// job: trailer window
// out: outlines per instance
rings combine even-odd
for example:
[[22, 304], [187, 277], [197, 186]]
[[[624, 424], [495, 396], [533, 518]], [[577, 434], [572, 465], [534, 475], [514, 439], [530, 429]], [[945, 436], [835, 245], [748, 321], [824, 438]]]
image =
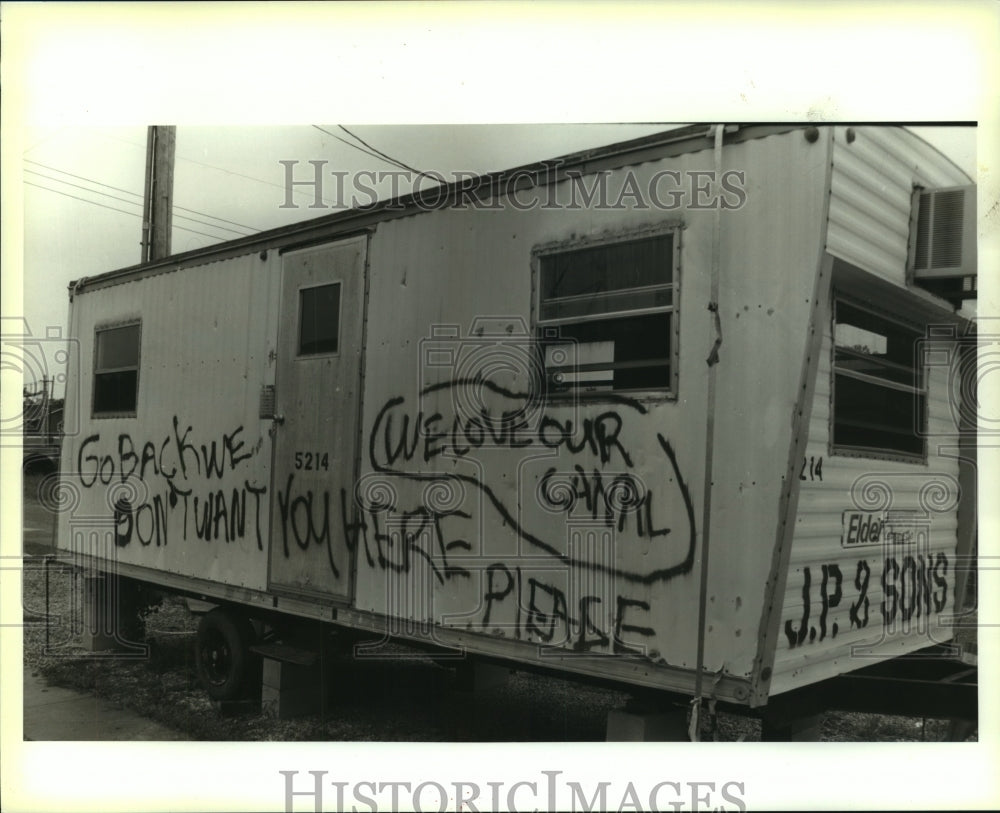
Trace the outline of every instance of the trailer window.
[[675, 233], [669, 233], [537, 252], [539, 286], [537, 330], [549, 394], [611, 391], [673, 391], [676, 371]]
[[140, 325], [136, 323], [97, 330], [95, 342], [95, 364], [93, 406], [93, 415], [134, 415], [136, 411], [139, 371]]
[[340, 282], [301, 289], [300, 294], [298, 356], [334, 353], [338, 352], [339, 334]]
[[925, 454], [924, 430], [926, 395], [923, 371], [917, 361], [917, 343], [922, 335], [916, 330], [838, 298], [835, 302], [834, 331], [833, 421], [833, 451], [923, 459]]

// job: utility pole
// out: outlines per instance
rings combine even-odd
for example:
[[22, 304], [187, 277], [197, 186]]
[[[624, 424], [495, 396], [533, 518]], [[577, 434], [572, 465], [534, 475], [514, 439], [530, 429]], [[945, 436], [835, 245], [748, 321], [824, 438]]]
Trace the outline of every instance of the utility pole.
[[147, 146], [141, 263], [148, 263], [170, 255], [171, 246], [173, 180], [176, 131], [176, 126], [149, 126], [147, 137]]

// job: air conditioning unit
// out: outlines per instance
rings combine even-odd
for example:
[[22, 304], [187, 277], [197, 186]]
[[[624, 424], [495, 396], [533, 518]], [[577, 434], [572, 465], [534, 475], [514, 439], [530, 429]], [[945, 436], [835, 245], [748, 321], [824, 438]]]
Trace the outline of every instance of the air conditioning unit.
[[915, 188], [913, 198], [913, 210], [911, 219], [909, 275], [913, 283], [945, 299], [958, 309], [964, 300], [977, 298], [976, 207], [976, 185], [954, 187], [931, 189]]

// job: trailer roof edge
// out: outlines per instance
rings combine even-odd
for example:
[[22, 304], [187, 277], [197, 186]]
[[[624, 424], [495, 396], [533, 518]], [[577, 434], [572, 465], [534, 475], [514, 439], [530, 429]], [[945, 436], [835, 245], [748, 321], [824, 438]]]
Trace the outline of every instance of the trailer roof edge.
[[[426, 190], [422, 197], [412, 193], [380, 201], [368, 207], [336, 212], [243, 237], [170, 256], [148, 263], [129, 266], [71, 282], [69, 287], [75, 294], [141, 278], [146, 275], [164, 273], [258, 251], [283, 248], [328, 238], [338, 238], [374, 228], [378, 223], [431, 211], [421, 202], [430, 196]], [[709, 124], [696, 124], [668, 130], [634, 139], [610, 144], [478, 176], [473, 181], [488, 190], [515, 180], [518, 188], [542, 185], [567, 178], [567, 171], [588, 175], [600, 171], [713, 148]], [[726, 144], [755, 139], [817, 125], [806, 122], [793, 123], [758, 123], [738, 124], [738, 130], [726, 136]], [[444, 185], [436, 194], [450, 202], [462, 189], [463, 183], [455, 181]]]
[[[70, 283], [71, 297], [92, 290], [256, 252], [279, 250], [336, 239], [372, 230], [380, 223], [424, 213], [447, 205], [469, 191], [469, 179], [462, 179], [432, 190], [440, 199], [431, 210], [426, 204], [427, 192], [397, 196], [363, 208], [339, 211], [159, 259], [153, 262], [129, 266], [90, 277], [83, 277]], [[477, 176], [472, 182], [480, 192], [501, 189], [497, 194], [507, 195], [513, 190], [542, 186], [566, 179], [569, 173], [588, 175], [598, 172], [713, 148], [712, 124], [694, 124], [576, 152]], [[777, 123], [733, 123], [735, 130], [725, 134], [724, 144], [733, 144], [807, 128], [841, 126], [843, 122], [811, 122]], [[908, 131], [910, 137], [923, 141], [918, 134]], [[906, 130], [902, 123], [890, 125]]]

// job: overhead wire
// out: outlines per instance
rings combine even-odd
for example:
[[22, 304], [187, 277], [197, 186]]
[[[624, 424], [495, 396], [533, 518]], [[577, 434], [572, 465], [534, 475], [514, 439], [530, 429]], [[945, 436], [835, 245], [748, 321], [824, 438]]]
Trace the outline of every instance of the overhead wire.
[[29, 159], [23, 159], [26, 163], [30, 163], [48, 170], [63, 174], [98, 185], [141, 198], [141, 194], [89, 178], [54, 167]]
[[311, 125], [312, 127], [342, 143], [370, 157], [390, 163], [392, 165], [408, 171], [412, 171], [402, 163], [386, 157], [377, 154], [361, 147], [345, 139], [318, 125]]
[[[382, 151], [378, 150], [342, 125], [336, 125], [347, 133], [369, 148], [367, 149], [345, 139], [318, 125], [310, 125], [315, 129], [328, 135], [346, 145], [367, 155], [387, 162], [394, 166], [414, 173], [419, 177], [427, 177], [439, 181], [426, 173], [392, 157]], [[180, 160], [220, 172], [239, 177], [287, 191], [286, 186], [243, 173], [230, 170], [183, 156], [176, 156]], [[94, 133], [104, 138], [121, 142], [140, 149], [145, 147], [129, 140], [98, 130]], [[302, 190], [292, 189], [292, 194], [299, 195], [312, 195]], [[333, 206], [337, 202], [321, 198], [324, 203]], [[193, 212], [215, 219], [222, 219], [200, 212]], [[136, 193], [114, 187], [109, 187], [132, 194]], [[251, 227], [229, 221], [224, 221], [247, 228]], [[62, 170], [55, 170], [61, 172], [66, 172]]]
[[[396, 160], [379, 150], [351, 131], [345, 125], [337, 125], [346, 132], [363, 144], [369, 147], [380, 155], [389, 160]], [[426, 172], [412, 167], [402, 162], [397, 162], [402, 166], [412, 172], [416, 173], [418, 179], [426, 177], [434, 181], [440, 182], [440, 179], [435, 179]]]
[[[62, 174], [100, 186], [140, 198], [144, 198], [142, 194], [115, 186], [38, 162], [28, 159], [24, 159], [25, 161], [50, 171]], [[204, 212], [175, 204], [172, 209], [188, 212], [242, 228], [254, 233], [261, 231], [261, 229], [223, 218]], [[78, 186], [67, 181], [55, 178], [47, 179], [72, 186]], [[47, 177], [34, 170], [26, 169], [25, 171]], [[99, 191], [86, 189], [97, 194], [108, 194]], [[213, 223], [201, 223], [204, 225], [216, 227]], [[221, 230], [226, 227], [218, 226]], [[184, 219], [194, 220], [192, 217]], [[232, 232], [232, 229], [225, 229]], [[77, 187], [83, 189], [87, 187]]]
[[[220, 167], [183, 156], [177, 155], [177, 159], [223, 173], [240, 177], [287, 191], [287, 189], [284, 185], [264, 180], [260, 178]], [[144, 147], [132, 141], [98, 131], [96, 131], [98, 135], [111, 140], [115, 140], [135, 147], [139, 149], [144, 149]], [[291, 189], [292, 193], [298, 195], [309, 195], [312, 193], [307, 193], [301, 190]], [[334, 206], [336, 202], [321, 197], [321, 200], [331, 206]]]
[[[359, 146], [318, 125], [310, 125], [316, 129], [344, 144], [367, 155], [413, 173], [420, 177], [431, 177], [426, 173], [379, 150], [343, 125], [336, 125], [342, 130], [365, 147]], [[54, 172], [129, 195], [141, 198], [141, 194], [25, 158], [24, 161]], [[135, 201], [130, 201], [108, 193], [82, 186], [32, 170], [27, 171], [53, 183], [61, 184], [106, 197], [131, 205], [140, 205]], [[121, 209], [34, 183], [25, 181], [27, 185], [110, 210], [142, 218], [142, 214]], [[178, 156], [182, 160], [211, 169], [257, 182], [283, 189], [281, 185], [248, 175], [184, 157]], [[254, 232], [260, 229], [196, 210], [175, 205], [172, 209], [187, 212]], [[207, 227], [240, 235], [239, 231], [217, 224], [178, 214], [173, 216]], [[178, 229], [219, 240], [226, 238], [177, 225]], [[103, 133], [105, 137], [138, 147], [134, 142]], [[292, 191], [303, 195], [296, 189]]]
[[[106, 209], [142, 218], [141, 213], [124, 210], [88, 199], [57, 190], [26, 180], [25, 185], [31, 186]], [[223, 241], [230, 238], [222, 236], [210, 234], [175, 224], [173, 227], [180, 230], [197, 234], [208, 237], [212, 239]]]
[[[142, 206], [141, 202], [128, 200], [108, 193], [86, 187], [46, 175], [33, 170], [28, 169], [24, 171], [37, 175], [41, 178], [95, 194], [100, 195], [131, 205]], [[203, 220], [180, 214], [174, 213], [173, 217], [190, 221], [200, 225], [224, 231], [227, 231], [240, 236], [250, 236], [245, 232], [239, 231], [219, 224], [207, 222]]]
[[337, 124], [338, 128], [342, 130], [349, 135], [384, 159], [395, 163], [404, 168], [421, 176], [427, 175], [426, 173], [392, 157], [380, 150], [379, 150], [343, 125]]
[[425, 172], [409, 165], [379, 150], [352, 132], [344, 126], [337, 124], [339, 128], [369, 149], [366, 149], [346, 140], [324, 128], [316, 125], [311, 126], [348, 146], [374, 158], [379, 159], [415, 174], [418, 178], [423, 177], [432, 177]]

